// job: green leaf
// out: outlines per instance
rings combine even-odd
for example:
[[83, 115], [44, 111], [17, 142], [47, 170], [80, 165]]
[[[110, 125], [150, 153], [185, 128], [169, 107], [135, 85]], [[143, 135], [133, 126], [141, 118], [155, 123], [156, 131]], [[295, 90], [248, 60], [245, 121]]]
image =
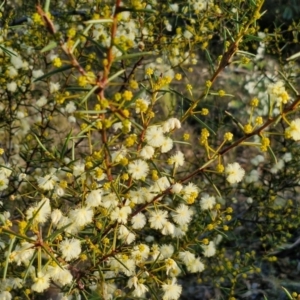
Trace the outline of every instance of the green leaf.
[[205, 55], [213, 72], [215, 72], [215, 69], [213, 61], [210, 55], [210, 54], [206, 48], [205, 51]]
[[68, 91], [72, 91], [85, 92], [90, 91], [91, 87], [89, 88], [85, 88], [77, 86], [68, 86], [70, 87], [66, 87], [67, 92]]
[[113, 20], [111, 19], [92, 19], [94, 20], [90, 20], [83, 22], [86, 24], [91, 24], [95, 25], [93, 24], [106, 23], [113, 23]]
[[38, 143], [45, 152], [49, 152], [45, 147], [37, 136], [33, 133], [33, 134], [36, 139]]
[[3, 49], [1, 50], [7, 54], [7, 55], [12, 56], [10, 55], [17, 56], [14, 52], [13, 52], [0, 45], [0, 49]]
[[55, 74], [60, 73], [71, 69], [74, 67], [71, 65], [66, 65], [64, 66], [63, 66], [52, 71], [39, 77], [34, 80], [34, 82], [36, 82], [49, 77]]
[[275, 164], [279, 163], [278, 162], [276, 157], [271, 147], [269, 145], [268, 148], [268, 152], [270, 155]]
[[68, 148], [68, 143], [71, 137], [72, 130], [70, 130], [70, 131], [65, 139], [65, 141], [63, 145], [62, 150], [60, 152], [60, 159], [63, 159], [65, 155], [65, 153]]
[[10, 255], [12, 251], [14, 243], [15, 243], [16, 238], [14, 237], [13, 236], [10, 240], [9, 248], [6, 254], [6, 259], [3, 271], [3, 275], [2, 279], [5, 280], [7, 275], [7, 271], [10, 260]]
[[287, 61], [294, 60], [300, 57], [300, 52], [297, 52], [297, 53], [293, 55], [286, 59]]
[[76, 110], [77, 113], [88, 114], [86, 115], [96, 114], [100, 114], [107, 113], [107, 110]]
[[209, 182], [216, 192], [221, 199], [222, 196], [219, 190], [215, 184], [213, 182], [209, 176], [207, 176], [207, 175], [204, 171], [203, 174], [205, 177]]
[[[79, 37], [75, 42], [70, 52], [73, 53], [76, 48], [80, 42], [80, 41]], [[91, 28], [92, 28], [93, 24], [88, 24], [88, 25], [83, 32], [83, 35], [86, 35]]]
[[6, 1], [5, 0], [1, 3], [0, 8], [1, 10]]
[[55, 260], [55, 263], [59, 266], [61, 267], [59, 268], [62, 268], [59, 262], [51, 252], [42, 244], [41, 246], [46, 253], [51, 257], [54, 262]]
[[46, 0], [45, 3], [44, 8], [44, 12], [47, 13], [49, 12], [50, 2], [52, 0]]
[[235, 53], [239, 54], [253, 57], [256, 57], [256, 54], [245, 51], [239, 50]]
[[84, 37], [89, 41], [95, 45], [101, 52], [104, 57], [104, 54], [106, 50], [106, 48], [96, 41], [87, 35], [82, 34], [80, 34]]
[[44, 239], [46, 241], [53, 242], [51, 241], [55, 240], [55, 238], [63, 232], [64, 232], [65, 229], [72, 225], [72, 221], [71, 223], [69, 223], [66, 225], [60, 228], [54, 232], [49, 236]]
[[190, 103], [191, 103], [195, 102], [191, 99], [187, 97], [186, 97], [179, 92], [171, 88], [170, 87], [169, 91], [181, 97], [183, 99], [181, 100], [186, 100]]
[[282, 288], [290, 300], [293, 300], [294, 299], [291, 295], [287, 289], [282, 286], [281, 288]]
[[48, 45], [47, 45], [39, 52], [43, 53], [47, 51], [49, 51], [57, 47], [57, 42], [56, 42], [52, 40], [52, 41], [49, 42]]
[[205, 123], [197, 117], [195, 115], [191, 116], [199, 123], [203, 126], [214, 135], [216, 135], [215, 131], [211, 128]]
[[145, 56], [154, 55], [152, 56], [158, 55], [158, 53], [154, 51], [150, 51], [146, 52], [140, 52], [128, 54], [123, 55], [115, 58], [114, 61], [117, 61], [126, 59], [130, 59], [138, 57]]
[[245, 35], [244, 42], [255, 41], [259, 41], [259, 42], [263, 41], [263, 38], [257, 36], [251, 35]]
[[112, 80], [116, 78], [120, 75], [125, 72], [125, 69], [121, 69], [123, 70], [120, 70], [107, 79], [107, 82], [111, 82]]
[[81, 101], [80, 104], [81, 105], [96, 91], [99, 87], [96, 85], [91, 89], [89, 91]]
[[129, 11], [130, 12], [143, 12], [148, 13], [152, 13], [156, 14], [154, 13], [158, 12], [152, 9], [136, 9], [132, 8], [120, 7], [119, 10], [119, 12]]

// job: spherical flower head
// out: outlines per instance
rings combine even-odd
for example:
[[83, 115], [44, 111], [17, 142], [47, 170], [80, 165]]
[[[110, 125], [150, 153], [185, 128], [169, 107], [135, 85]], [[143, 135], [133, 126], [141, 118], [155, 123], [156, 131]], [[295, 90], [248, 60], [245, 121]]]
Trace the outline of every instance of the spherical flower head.
[[35, 283], [31, 286], [31, 289], [36, 292], [40, 293], [49, 288], [50, 284], [50, 278], [49, 274], [45, 274], [41, 272], [39, 272], [37, 277], [34, 279]]
[[73, 238], [71, 239], [66, 239], [61, 242], [59, 246], [60, 251], [62, 252], [62, 257], [67, 261], [71, 261], [71, 260], [76, 258], [80, 255], [81, 251], [81, 245], [80, 240]]
[[194, 183], [190, 182], [189, 184], [183, 187], [182, 192], [184, 200], [188, 201], [190, 197], [196, 198], [197, 197], [199, 193], [199, 189]]
[[147, 110], [150, 103], [147, 99], [137, 99], [135, 103], [136, 113], [145, 113]]
[[144, 214], [140, 213], [139, 213], [134, 216], [133, 216], [131, 220], [133, 230], [134, 229], [141, 229], [145, 226], [146, 222], [146, 218]]
[[131, 212], [131, 208], [129, 206], [125, 206], [121, 208], [117, 207], [112, 211], [110, 217], [112, 221], [118, 221], [116, 222], [121, 223], [126, 224], [127, 222], [128, 216]]
[[195, 260], [195, 254], [192, 253], [188, 251], [181, 251], [183, 252], [179, 252], [179, 258], [182, 262], [186, 264], [190, 263]]
[[131, 257], [137, 262], [139, 262], [146, 261], [148, 258], [150, 253], [150, 249], [148, 245], [144, 244], [140, 244], [135, 246], [134, 247], [131, 253]]
[[92, 190], [88, 195], [85, 202], [88, 207], [95, 207], [99, 206], [102, 202], [102, 190], [100, 189], [96, 189], [98, 190]]
[[175, 225], [172, 223], [168, 221], [164, 224], [164, 225], [161, 231], [162, 234], [165, 235], [173, 235], [175, 230]]
[[69, 218], [70, 218], [72, 222], [76, 223], [77, 226], [82, 227], [92, 222], [93, 218], [93, 214], [94, 214], [92, 209], [88, 207], [81, 207], [83, 208], [78, 208], [70, 211], [69, 214]]
[[135, 288], [133, 292], [132, 293], [133, 297], [144, 298], [145, 294], [148, 290], [148, 287], [141, 283], [135, 275], [128, 280], [127, 286], [130, 288], [134, 287]]
[[187, 269], [190, 273], [195, 273], [202, 272], [205, 268], [204, 264], [201, 262], [199, 258], [194, 258], [196, 259], [189, 261], [190, 262], [186, 263]]
[[26, 216], [27, 220], [29, 220], [33, 218], [33, 222], [36, 223], [45, 223], [51, 213], [50, 200], [47, 198], [43, 198], [38, 204], [34, 206], [29, 208], [26, 212]]
[[150, 224], [150, 227], [156, 229], [162, 229], [165, 224], [167, 221], [168, 212], [163, 210], [157, 209], [159, 210], [154, 210], [150, 212], [150, 216], [149, 220]]
[[50, 93], [52, 94], [58, 91], [59, 91], [60, 87], [60, 84], [57, 82], [58, 83], [50, 82]]
[[283, 160], [281, 159], [279, 159], [276, 164], [274, 164], [270, 170], [271, 173], [274, 174], [278, 173], [281, 169], [282, 170], [285, 164]]
[[192, 218], [193, 212], [189, 207], [184, 204], [180, 204], [178, 208], [177, 207], [174, 213], [172, 213], [172, 215], [174, 222], [181, 226], [184, 225], [188, 224], [191, 220]]
[[3, 300], [11, 300], [12, 298], [12, 294], [8, 291], [4, 291], [0, 292], [0, 299]]
[[269, 85], [267, 89], [271, 99], [273, 101], [275, 100], [277, 104], [284, 103], [282, 104], [286, 104], [288, 102], [289, 98], [289, 96], [285, 89], [283, 81], [278, 81], [278, 82], [270, 84]]
[[287, 138], [290, 138], [296, 141], [300, 140], [300, 119], [298, 118], [291, 122], [289, 127], [285, 129], [285, 134]]
[[155, 192], [159, 193], [165, 190], [170, 187], [170, 183], [169, 179], [165, 176], [164, 176], [160, 178], [156, 180], [156, 181], [152, 187], [151, 188], [151, 192]]
[[11, 253], [10, 258], [12, 261], [16, 262], [18, 266], [22, 264], [27, 265], [29, 264], [30, 260], [34, 254], [35, 251], [32, 244], [27, 242], [22, 242], [21, 245], [17, 245], [14, 251]]
[[245, 170], [238, 164], [240, 163], [234, 162], [236, 163], [228, 164], [225, 169], [225, 173], [227, 176], [227, 181], [232, 184], [240, 182], [243, 178], [245, 174]]
[[135, 235], [128, 230], [124, 225], [121, 225], [119, 228], [118, 235], [118, 239], [122, 240], [128, 245], [132, 243], [135, 239]]
[[76, 111], [76, 107], [73, 101], [71, 101], [66, 105], [65, 110], [67, 113], [72, 113]]
[[171, 244], [165, 244], [160, 247], [160, 259], [166, 259], [171, 257], [174, 253], [174, 246]]
[[133, 275], [135, 272], [136, 265], [134, 260], [127, 257], [129, 256], [125, 255], [122, 255], [120, 254], [115, 256], [117, 257], [109, 259], [109, 260], [110, 269], [116, 274], [120, 273], [118, 272], [123, 272], [128, 276], [133, 276]]
[[149, 145], [156, 148], [156, 147], [160, 147], [163, 145], [165, 137], [163, 134], [163, 131], [161, 126], [150, 126], [152, 127], [148, 127], [145, 133], [145, 139], [148, 145]]
[[51, 278], [54, 282], [63, 286], [71, 283], [73, 279], [73, 277], [71, 273], [66, 267], [60, 266], [55, 264], [55, 266], [49, 265], [47, 268], [47, 272], [50, 276]]
[[5, 190], [7, 188], [8, 188], [9, 181], [7, 177], [4, 173], [0, 173], [0, 191]]
[[180, 296], [182, 291], [182, 286], [181, 286], [176, 283], [176, 279], [174, 276], [171, 283], [167, 283], [162, 285], [162, 289], [164, 293], [163, 298], [161, 299], [166, 300], [175, 300], [179, 299]]
[[161, 153], [166, 153], [170, 151], [173, 147], [173, 140], [169, 137], [164, 137], [164, 139], [160, 149], [161, 151]]
[[184, 155], [181, 151], [177, 151], [177, 153], [175, 155], [171, 156], [169, 160], [168, 159], [168, 163], [173, 165], [173, 163], [176, 168], [179, 166], [183, 166], [184, 164]]
[[215, 197], [211, 196], [210, 196], [207, 194], [203, 194], [200, 201], [200, 205], [203, 211], [204, 210], [212, 209], [215, 204], [216, 204], [216, 200]]
[[76, 163], [73, 167], [73, 174], [75, 177], [82, 176], [83, 176], [83, 175], [85, 172], [85, 165], [83, 163], [80, 162]]
[[210, 241], [208, 245], [202, 245], [203, 250], [204, 251], [203, 254], [205, 257], [211, 257], [215, 255], [216, 251], [215, 245], [213, 241]]
[[166, 271], [166, 273], [168, 276], [171, 270], [175, 270], [178, 267], [176, 263], [173, 259], [169, 258], [168, 257], [165, 261]]
[[17, 89], [17, 83], [13, 81], [14, 82], [7, 83], [7, 90], [11, 92], [15, 92]]
[[162, 124], [162, 129], [164, 133], [166, 133], [172, 131], [172, 130], [181, 128], [181, 124], [180, 120], [179, 120], [176, 118], [171, 118], [169, 119]]
[[144, 159], [148, 159], [152, 158], [155, 152], [154, 148], [152, 146], [146, 145], [141, 149], [140, 154], [140, 156]]
[[37, 180], [39, 188], [43, 189], [44, 190], [52, 190], [55, 186], [55, 185], [58, 180], [58, 179], [55, 175], [51, 174], [49, 174], [43, 177], [39, 177], [39, 179]]
[[61, 210], [57, 209], [54, 209], [51, 214], [51, 220], [53, 225], [57, 225], [60, 220], [62, 216], [62, 214]]
[[181, 191], [183, 187], [182, 184], [178, 183], [176, 183], [172, 185], [171, 192], [175, 194], [179, 194]]
[[131, 174], [132, 178], [137, 180], [145, 178], [149, 172], [149, 167], [147, 163], [144, 161], [139, 159], [129, 163], [128, 168], [128, 173]]

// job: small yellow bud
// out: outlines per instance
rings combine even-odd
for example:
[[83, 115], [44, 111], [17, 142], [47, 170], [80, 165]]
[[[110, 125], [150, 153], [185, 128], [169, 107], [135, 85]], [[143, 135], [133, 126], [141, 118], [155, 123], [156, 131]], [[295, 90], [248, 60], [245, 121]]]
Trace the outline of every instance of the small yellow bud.
[[201, 114], [201, 115], [205, 116], [209, 114], [209, 110], [206, 108], [202, 108], [200, 112]]
[[255, 123], [260, 126], [261, 125], [263, 124], [263, 118], [259, 116], [257, 118], [256, 116]]
[[229, 206], [226, 210], [227, 213], [232, 213], [233, 211], [234, 210], [230, 207]]
[[250, 124], [245, 124], [244, 127], [244, 131], [247, 135], [248, 134], [252, 133], [253, 129], [252, 125]]
[[191, 84], [187, 84], [186, 87], [187, 90], [190, 91], [192, 90], [192, 85]]
[[160, 179], [159, 178], [157, 170], [152, 170], [152, 180], [156, 181], [156, 180]]
[[91, 169], [93, 167], [93, 163], [89, 161], [90, 162], [86, 162], [85, 165], [86, 169]]
[[73, 38], [76, 34], [76, 29], [74, 28], [70, 28], [67, 33], [67, 35], [69, 38]]
[[62, 66], [62, 62], [60, 58], [59, 57], [55, 57], [57, 58], [54, 58], [52, 62], [53, 66], [57, 67], [61, 67]]
[[212, 86], [212, 82], [209, 80], [207, 81], [206, 82], [206, 87], [209, 88]]
[[223, 173], [225, 168], [224, 169], [224, 165], [220, 164], [218, 164], [216, 168], [216, 171], [219, 173]]
[[233, 134], [229, 132], [227, 132], [226, 134], [225, 132], [224, 139], [224, 140], [231, 141], [233, 138]]
[[251, 60], [247, 57], [246, 56], [242, 57], [241, 62], [242, 64], [247, 65], [250, 61]]
[[129, 84], [130, 88], [134, 89], [138, 89], [138, 85], [139, 86], [137, 81], [135, 80], [130, 80]]
[[126, 92], [125, 90], [122, 96], [125, 101], [130, 101], [133, 97], [133, 95], [131, 91], [126, 90]]
[[122, 174], [121, 179], [125, 181], [129, 179], [129, 175], [127, 173], [123, 173], [125, 174]]
[[202, 242], [204, 245], [208, 245], [209, 244], [209, 240], [206, 238], [202, 240]]
[[175, 79], [177, 80], [181, 80], [182, 78], [182, 74], [178, 73], [175, 75]]
[[213, 230], [214, 229], [214, 225], [212, 224], [208, 224], [207, 229], [209, 230]]
[[155, 71], [151, 68], [147, 68], [149, 69], [146, 69], [146, 74], [149, 76], [153, 74], [154, 72]]
[[255, 107], [257, 107], [259, 103], [259, 102], [258, 98], [255, 97], [251, 100], [250, 105], [250, 106]]
[[224, 95], [226, 94], [224, 90], [219, 90], [218, 93], [220, 97], [226, 96]]
[[184, 141], [188, 141], [190, 139], [190, 135], [188, 133], [184, 133], [183, 138]]

